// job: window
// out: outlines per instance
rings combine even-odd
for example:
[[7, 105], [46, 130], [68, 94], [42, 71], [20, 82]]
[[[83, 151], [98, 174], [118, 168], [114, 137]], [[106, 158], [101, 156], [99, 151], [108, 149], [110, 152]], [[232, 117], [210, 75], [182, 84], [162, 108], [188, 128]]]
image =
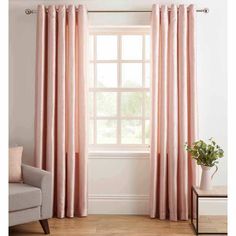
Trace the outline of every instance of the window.
[[90, 34], [90, 68], [89, 97], [89, 111], [90, 115], [89, 126], [90, 146], [96, 149], [103, 148], [121, 149], [146, 148], [149, 144], [149, 136], [150, 130], [149, 126], [150, 104], [150, 37], [148, 29], [136, 29], [127, 28], [125, 29], [117, 28], [103, 30], [99, 29], [93, 30]]

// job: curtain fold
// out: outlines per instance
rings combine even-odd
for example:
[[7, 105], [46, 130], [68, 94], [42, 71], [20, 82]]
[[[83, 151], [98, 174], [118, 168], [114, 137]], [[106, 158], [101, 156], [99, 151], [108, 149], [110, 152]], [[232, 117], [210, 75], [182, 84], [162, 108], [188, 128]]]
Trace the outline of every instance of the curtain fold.
[[168, 110], [168, 134], [167, 132], [168, 140], [168, 145], [167, 150], [169, 158], [168, 159], [168, 170], [171, 174], [168, 179], [168, 193], [169, 191], [168, 202], [170, 211], [170, 215], [175, 219], [177, 219], [177, 189], [178, 183], [177, 185], [178, 169], [178, 84], [177, 77], [178, 72], [177, 49], [177, 8], [174, 4], [171, 7], [169, 29], [169, 39], [168, 62], [169, 66], [168, 75], [168, 105], [169, 103]]
[[151, 22], [152, 30], [151, 36], [152, 40], [152, 50], [151, 65], [152, 77], [151, 92], [152, 96], [151, 131], [151, 175], [150, 198], [150, 215], [152, 218], [157, 217], [161, 219], [179, 220], [187, 220], [189, 215], [190, 191], [191, 185], [198, 185], [198, 172], [196, 164], [187, 153], [184, 146], [186, 142], [193, 143], [197, 138], [197, 114], [196, 81], [196, 69], [195, 36], [196, 32], [195, 19], [195, 9], [193, 5], [188, 6], [180, 5], [178, 11], [175, 5], [171, 6], [170, 12], [168, 12], [168, 6], [153, 5]]
[[66, 217], [83, 216], [87, 216], [87, 147], [88, 143], [87, 130], [87, 63], [87, 45], [88, 37], [87, 12], [85, 7], [80, 5], [77, 12], [74, 5], [70, 5], [67, 11], [65, 6], [59, 6], [57, 10], [53, 5], [48, 7], [48, 13], [43, 5], [38, 6], [37, 27], [36, 78], [35, 117], [35, 166], [49, 171], [53, 174], [54, 196], [54, 214], [60, 218]]
[[65, 165], [66, 167], [65, 155], [66, 151], [65, 144], [65, 130], [66, 132], [65, 124], [66, 120], [65, 118], [66, 112], [65, 101], [66, 99], [65, 94], [66, 88], [65, 84], [66, 72], [66, 28], [65, 30], [66, 22], [66, 11], [65, 6], [60, 6], [58, 12], [58, 43], [57, 72], [57, 167], [56, 165], [57, 171], [57, 186], [60, 186], [60, 188], [57, 188], [57, 207], [58, 217], [62, 218], [65, 214], [65, 199], [66, 187], [65, 183], [66, 179], [66, 172]]

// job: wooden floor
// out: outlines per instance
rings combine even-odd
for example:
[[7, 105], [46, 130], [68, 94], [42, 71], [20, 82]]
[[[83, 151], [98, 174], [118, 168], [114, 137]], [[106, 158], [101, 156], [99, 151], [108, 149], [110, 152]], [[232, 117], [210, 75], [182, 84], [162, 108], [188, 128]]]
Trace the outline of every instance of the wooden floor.
[[[51, 235], [63, 235], [68, 236], [72, 235], [83, 236], [161, 236], [194, 235], [192, 228], [189, 221], [169, 222], [171, 221], [162, 221], [155, 219], [151, 219], [147, 216], [128, 216], [106, 215], [91, 215], [85, 218], [59, 219], [54, 218], [49, 220]], [[43, 235], [43, 232], [39, 222], [35, 222], [22, 225], [10, 227], [9, 231], [11, 236], [23, 236]], [[214, 227], [219, 226], [220, 221], [221, 228], [226, 226], [226, 219], [219, 219], [213, 218], [212, 221], [210, 217], [201, 218], [201, 221], [204, 222], [204, 229], [209, 228], [215, 230]]]

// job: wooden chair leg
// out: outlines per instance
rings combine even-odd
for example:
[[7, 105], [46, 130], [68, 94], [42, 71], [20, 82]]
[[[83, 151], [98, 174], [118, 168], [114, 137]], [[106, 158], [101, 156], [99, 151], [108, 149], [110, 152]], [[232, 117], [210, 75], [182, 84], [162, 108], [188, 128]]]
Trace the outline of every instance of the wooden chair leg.
[[48, 220], [46, 219], [44, 220], [39, 220], [40, 223], [42, 227], [45, 234], [50, 234], [49, 225], [48, 224]]

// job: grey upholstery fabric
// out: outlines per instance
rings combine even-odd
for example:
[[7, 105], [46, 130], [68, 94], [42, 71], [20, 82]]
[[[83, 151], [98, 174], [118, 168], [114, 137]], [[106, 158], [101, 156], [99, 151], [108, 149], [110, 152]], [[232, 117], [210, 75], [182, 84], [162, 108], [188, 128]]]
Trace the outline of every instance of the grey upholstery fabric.
[[13, 226], [16, 225], [30, 222], [39, 220], [40, 218], [40, 214], [41, 208], [40, 206], [32, 208], [23, 210], [13, 212], [9, 212], [9, 226]]
[[52, 186], [52, 177], [51, 173], [37, 168], [26, 165], [22, 165], [22, 169], [23, 179], [24, 183], [32, 186], [40, 188], [42, 193], [42, 198], [41, 215], [41, 219], [47, 219], [52, 217], [52, 207], [53, 203]]
[[42, 196], [41, 189], [25, 184], [19, 183], [9, 183], [9, 212], [14, 211], [31, 208], [34, 207], [41, 206], [42, 202]]
[[53, 202], [52, 187], [52, 173], [33, 167], [25, 165], [22, 166], [23, 183], [9, 183], [9, 226], [20, 224], [38, 220], [47, 219], [52, 217], [52, 206]]

